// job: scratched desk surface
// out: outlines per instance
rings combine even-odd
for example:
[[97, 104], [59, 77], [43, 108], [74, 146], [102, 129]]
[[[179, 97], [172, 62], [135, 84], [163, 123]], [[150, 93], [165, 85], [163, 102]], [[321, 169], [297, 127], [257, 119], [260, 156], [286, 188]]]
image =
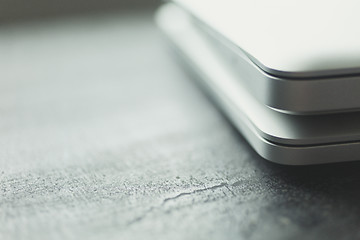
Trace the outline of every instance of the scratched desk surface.
[[258, 156], [176, 62], [153, 22], [151, 12], [133, 12], [77, 18], [71, 18], [0, 26], [0, 239], [87, 239], [329, 239], [360, 239], [360, 163], [352, 163], [295, 168], [277, 165], [267, 162]]

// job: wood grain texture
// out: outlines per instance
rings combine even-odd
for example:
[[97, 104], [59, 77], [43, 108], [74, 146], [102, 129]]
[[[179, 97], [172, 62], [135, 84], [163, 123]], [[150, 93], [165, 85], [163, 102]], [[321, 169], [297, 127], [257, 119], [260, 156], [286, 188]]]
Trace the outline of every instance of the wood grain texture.
[[0, 27], [0, 239], [186, 239], [360, 239], [360, 163], [353, 163], [306, 167], [287, 167], [273, 164], [261, 159], [173, 60], [152, 22], [151, 13], [137, 13], [33, 23]]

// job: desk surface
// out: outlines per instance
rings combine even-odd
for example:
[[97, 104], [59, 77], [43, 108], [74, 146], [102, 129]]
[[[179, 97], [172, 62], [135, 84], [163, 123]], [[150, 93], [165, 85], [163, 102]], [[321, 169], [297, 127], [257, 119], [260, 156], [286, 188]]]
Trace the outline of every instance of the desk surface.
[[260, 158], [174, 61], [167, 47], [153, 23], [151, 13], [132, 13], [32, 23], [0, 26], [0, 239], [11, 239], [225, 239], [360, 239], [360, 163], [352, 163], [305, 167], [288, 167], [272, 164]]

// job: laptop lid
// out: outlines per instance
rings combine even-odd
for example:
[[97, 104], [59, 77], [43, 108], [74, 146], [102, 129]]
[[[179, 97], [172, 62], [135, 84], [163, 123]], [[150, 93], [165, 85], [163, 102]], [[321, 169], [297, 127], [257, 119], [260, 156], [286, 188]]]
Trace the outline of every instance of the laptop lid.
[[250, 1], [240, 0], [173, 0], [200, 20], [240, 49], [256, 64], [263, 70], [270, 74], [281, 77], [296, 78], [310, 78], [360, 74], [360, 29], [358, 25], [360, 18], [358, 11], [360, 7], [360, 1], [352, 0], [336, 0], [330, 1], [320, 0], [316, 1], [308, 0], [299, 1], [289, 0], [254, 0]]

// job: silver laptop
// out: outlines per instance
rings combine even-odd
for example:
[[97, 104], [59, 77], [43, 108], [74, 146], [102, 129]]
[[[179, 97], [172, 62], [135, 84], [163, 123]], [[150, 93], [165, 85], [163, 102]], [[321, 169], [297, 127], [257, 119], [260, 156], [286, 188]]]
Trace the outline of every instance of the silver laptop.
[[333, 112], [360, 110], [360, 29], [357, 25], [360, 21], [360, 1], [350, 0], [318, 1], [258, 0], [247, 1], [241, 0], [173, 0], [194, 16], [205, 30], [217, 43], [215, 48], [221, 48], [231, 62], [242, 75], [246, 75], [250, 77], [244, 80], [244, 85], [259, 101], [273, 109], [293, 114], [319, 114]]
[[[306, 99], [318, 88], [311, 88], [314, 81], [346, 81], [339, 78], [356, 78], [357, 65], [349, 60], [347, 67], [340, 68], [341, 64], [335, 68], [314, 66], [295, 69], [292, 62], [285, 66], [293, 71], [275, 71], [261, 65], [241, 49], [237, 52], [232, 46], [229, 51], [218, 51], [217, 40], [209, 36], [193, 19], [193, 15], [173, 4], [166, 4], [157, 12], [157, 21], [160, 27], [166, 34], [188, 65], [198, 73], [202, 82], [210, 91], [225, 112], [256, 151], [264, 158], [281, 164], [298, 165], [334, 162], [351, 161], [360, 159], [360, 112], [354, 111], [358, 107], [332, 107], [323, 100]], [[272, 87], [273, 81], [289, 81], [288, 89], [293, 91], [295, 95], [285, 92], [275, 106], [271, 106], [272, 99], [281, 93], [282, 88]], [[312, 82], [304, 91], [300, 86], [297, 90], [297, 83], [302, 81]], [[239, 61], [249, 65], [243, 69], [236, 64]], [[292, 102], [285, 108], [278, 107], [288, 101]], [[274, 80], [276, 74], [285, 78]], [[329, 112], [341, 112], [343, 113], [323, 114]], [[301, 111], [295, 107], [301, 104]], [[357, 83], [353, 83], [355, 89]], [[253, 74], [257, 71], [259, 75]], [[333, 97], [330, 92], [329, 96]], [[235, 64], [231, 64], [232, 60]]]

